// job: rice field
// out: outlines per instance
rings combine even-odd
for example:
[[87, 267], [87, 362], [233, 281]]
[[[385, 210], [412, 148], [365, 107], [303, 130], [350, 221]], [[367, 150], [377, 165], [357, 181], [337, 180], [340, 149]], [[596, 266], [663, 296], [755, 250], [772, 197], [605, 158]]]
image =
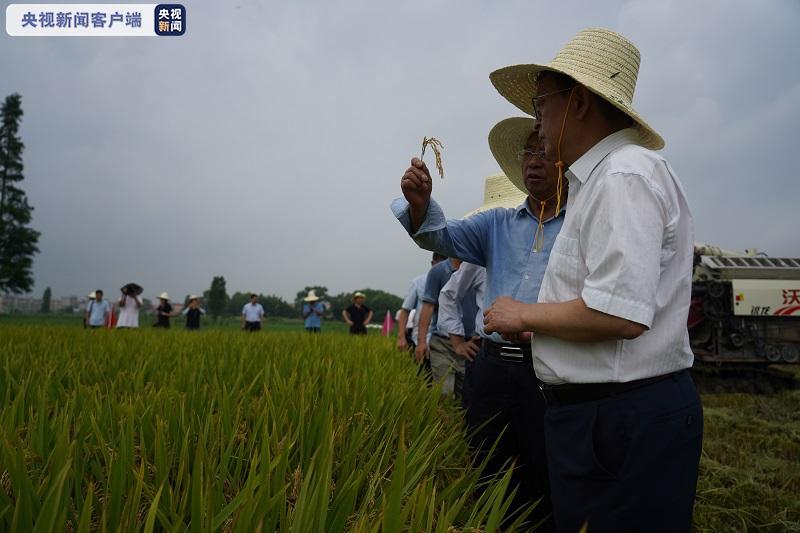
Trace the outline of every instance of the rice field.
[[54, 327], [4, 327], [0, 333], [0, 402], [0, 531], [404, 531], [495, 530], [505, 510], [507, 477], [491, 481], [477, 499], [478, 472], [472, 471], [459, 420], [453, 406], [441, 405], [437, 393], [424, 385], [411, 362], [381, 337], [353, 338], [344, 335], [312, 336], [302, 333], [267, 333], [248, 335], [226, 331], [112, 331]]
[[[0, 531], [442, 531], [497, 531], [507, 504], [507, 477], [485, 481], [471, 465], [458, 410], [423, 383], [409, 359], [393, 350], [393, 342], [377, 335], [358, 339], [333, 332], [314, 337], [303, 332], [267, 331], [251, 336], [231, 329], [134, 331], [84, 330], [76, 326], [3, 325], [0, 331]], [[696, 531], [800, 531], [800, 391], [786, 391], [772, 397], [737, 394], [705, 395], [706, 428], [695, 518]], [[517, 530], [518, 522], [503, 530]]]

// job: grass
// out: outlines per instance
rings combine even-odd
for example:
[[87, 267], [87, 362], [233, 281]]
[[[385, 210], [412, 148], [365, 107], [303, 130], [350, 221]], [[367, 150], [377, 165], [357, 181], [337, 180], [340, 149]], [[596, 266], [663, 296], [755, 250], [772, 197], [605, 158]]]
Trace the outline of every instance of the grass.
[[0, 341], [0, 530], [21, 531], [379, 531], [495, 530], [508, 504], [506, 496], [507, 476], [490, 482], [479, 499], [474, 496], [479, 473], [471, 469], [459, 415], [422, 382], [409, 358], [392, 350], [391, 342], [379, 336], [356, 338], [341, 334], [269, 333], [246, 335], [220, 329], [190, 333], [183, 331], [113, 331], [58, 327], [3, 326]]
[[800, 531], [800, 391], [794, 390], [768, 396], [741, 394], [716, 394], [704, 395], [705, 425], [704, 443], [695, 517], [696, 530], [701, 531]]
[[[479, 476], [471, 471], [458, 411], [422, 383], [408, 359], [392, 350], [393, 341], [374, 334], [360, 339], [328, 330], [322, 336], [305, 335], [298, 320], [252, 336], [235, 331], [235, 322], [190, 333], [181, 330], [87, 331], [70, 321], [70, 326], [14, 326], [0, 319], [0, 530], [140, 531], [276, 531], [446, 531], [493, 530], [503, 512], [505, 479], [495, 480], [479, 501], [473, 495]], [[696, 531], [800, 531], [800, 390], [771, 395], [704, 394], [705, 432], [695, 516]]]

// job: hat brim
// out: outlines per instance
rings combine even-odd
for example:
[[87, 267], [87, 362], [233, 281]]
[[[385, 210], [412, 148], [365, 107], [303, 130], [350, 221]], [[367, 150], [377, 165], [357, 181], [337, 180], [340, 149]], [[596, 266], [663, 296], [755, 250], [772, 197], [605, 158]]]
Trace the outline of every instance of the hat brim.
[[318, 301], [319, 299], [319, 297], [312, 297], [314, 298], [305, 297], [304, 300], [305, 302], [309, 302]]
[[491, 152], [503, 172], [514, 186], [527, 196], [528, 192], [523, 179], [521, 162], [517, 158], [517, 153], [525, 147], [528, 139], [535, 129], [536, 121], [530, 117], [511, 117], [498, 122], [489, 133], [488, 141]]
[[[486, 189], [484, 197], [484, 203], [479, 207], [465, 214], [462, 218], [466, 218], [482, 212], [497, 208], [501, 208], [505, 209], [518, 207], [527, 199], [527, 193], [519, 190], [517, 186], [513, 184], [506, 174], [499, 173], [486, 178]], [[490, 180], [497, 180], [492, 183], [490, 184]]]
[[652, 150], [661, 150], [665, 145], [664, 140], [631, 106], [607, 96], [607, 88], [599, 86], [597, 79], [585, 75], [578, 71], [559, 68], [548, 65], [526, 64], [503, 67], [490, 73], [490, 80], [499, 93], [511, 103], [524, 112], [530, 115], [534, 114], [532, 99], [537, 91], [537, 78], [540, 73], [545, 71], [556, 72], [569, 76], [574, 79], [630, 117], [635, 123], [635, 128], [639, 133], [641, 145]]

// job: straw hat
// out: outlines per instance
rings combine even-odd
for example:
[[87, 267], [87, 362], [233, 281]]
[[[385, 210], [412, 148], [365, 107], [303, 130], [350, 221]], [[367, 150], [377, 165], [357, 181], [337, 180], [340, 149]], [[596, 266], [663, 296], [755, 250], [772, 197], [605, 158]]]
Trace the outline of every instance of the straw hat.
[[639, 50], [626, 38], [610, 30], [599, 28], [590, 28], [580, 32], [546, 65], [533, 64], [508, 66], [492, 72], [489, 77], [495, 87], [507, 100], [526, 113], [533, 114], [532, 98], [536, 93], [536, 77], [543, 71], [553, 71], [568, 75], [631, 117], [640, 135], [640, 144], [655, 151], [664, 147], [664, 140], [634, 109], [632, 104], [640, 62]]
[[522, 164], [517, 158], [517, 153], [526, 146], [527, 140], [533, 132], [536, 123], [534, 118], [527, 117], [511, 117], [498, 122], [489, 133], [488, 140], [491, 152], [510, 182], [527, 196], [528, 192], [522, 174]]
[[89, 293], [88, 296], [89, 299], [96, 299], [96, 291], [93, 291]]
[[485, 180], [484, 195], [484, 201], [482, 205], [466, 214], [464, 218], [477, 214], [477, 213], [499, 207], [504, 208], [514, 208], [519, 206], [526, 198], [527, 194], [522, 193], [508, 177], [504, 174], [489, 175]]
[[311, 289], [308, 293], [308, 294], [304, 299], [305, 302], [310, 302], [319, 300], [319, 297], [316, 295], [315, 290]]
[[170, 299], [170, 298], [167, 292], [163, 292], [157, 297], [160, 299], [166, 300], [169, 301]]
[[197, 300], [198, 300], [202, 297], [194, 294], [190, 294], [188, 297], [188, 301]]
[[360, 292], [355, 292], [352, 298], [353, 298], [354, 301], [357, 298], [362, 298], [366, 299], [366, 295], [362, 292], [358, 291]]

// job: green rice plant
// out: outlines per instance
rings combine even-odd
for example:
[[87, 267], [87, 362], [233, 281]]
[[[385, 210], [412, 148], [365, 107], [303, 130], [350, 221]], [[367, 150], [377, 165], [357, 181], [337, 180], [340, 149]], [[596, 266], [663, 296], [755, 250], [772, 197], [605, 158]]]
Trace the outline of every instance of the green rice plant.
[[[510, 503], [509, 474], [481, 481], [481, 465], [471, 465], [459, 413], [418, 377], [413, 363], [381, 337], [355, 338], [340, 334], [269, 333], [246, 335], [233, 331], [112, 331], [54, 327], [8, 326], [0, 332], [0, 531], [302, 531], [496, 531]], [[519, 529], [525, 515], [504, 530]], [[477, 497], [479, 483], [487, 484]]]

